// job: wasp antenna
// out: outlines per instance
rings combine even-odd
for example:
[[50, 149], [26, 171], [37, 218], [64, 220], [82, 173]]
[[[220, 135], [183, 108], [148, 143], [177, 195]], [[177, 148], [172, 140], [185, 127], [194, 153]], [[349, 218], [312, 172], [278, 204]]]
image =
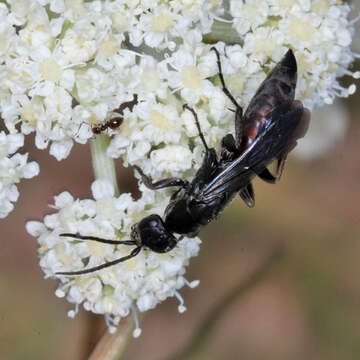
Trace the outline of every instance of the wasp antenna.
[[83, 270], [70, 272], [56, 272], [55, 275], [65, 275], [69, 276], [76, 275], [81, 275], [90, 273], [109, 267], [125, 261], [134, 257], [138, 255], [142, 247], [143, 246], [138, 246], [128, 255], [115, 260], [98, 266]]
[[110, 240], [97, 237], [89, 236], [84, 236], [77, 234], [67, 233], [63, 233], [58, 236], [65, 237], [69, 237], [81, 240], [87, 240], [94, 241], [102, 243], [118, 245], [136, 245], [136, 242], [132, 240], [119, 241], [117, 240]]

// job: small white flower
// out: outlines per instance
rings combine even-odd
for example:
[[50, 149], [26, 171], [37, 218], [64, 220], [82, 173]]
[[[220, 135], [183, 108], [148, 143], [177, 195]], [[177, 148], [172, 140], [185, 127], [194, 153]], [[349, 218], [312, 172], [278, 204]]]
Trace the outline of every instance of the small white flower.
[[97, 46], [95, 37], [97, 36], [96, 28], [90, 20], [86, 18], [78, 21], [73, 28], [67, 30], [64, 37], [61, 41], [61, 46], [68, 61], [75, 64], [86, 62], [95, 54]]
[[108, 179], [102, 179], [104, 180], [99, 180], [94, 182], [92, 185], [91, 189], [95, 200], [99, 200], [103, 198], [112, 197], [114, 196], [114, 189], [111, 183]]
[[199, 102], [205, 91], [211, 91], [213, 87], [212, 83], [208, 80], [205, 79], [217, 73], [217, 68], [214, 61], [210, 64], [209, 57], [209, 47], [200, 47], [200, 46], [194, 49], [188, 49], [185, 47], [180, 48], [177, 52], [173, 53], [172, 57], [168, 59], [169, 64], [177, 71], [169, 71], [169, 86], [175, 91], [181, 90], [181, 95], [185, 103], [195, 104]]
[[231, 8], [231, 12], [234, 18], [234, 26], [239, 33], [239, 34], [244, 35], [250, 31], [256, 29], [260, 25], [266, 22], [269, 14], [269, 5], [267, 1], [259, 0], [250, 0], [244, 1], [232, 0], [230, 4]]
[[193, 156], [191, 151], [186, 147], [181, 146], [177, 145], [172, 145], [162, 149], [155, 150], [151, 154], [151, 158], [152, 166], [162, 172], [170, 172], [175, 175], [177, 174], [179, 175], [191, 169], [192, 165]]

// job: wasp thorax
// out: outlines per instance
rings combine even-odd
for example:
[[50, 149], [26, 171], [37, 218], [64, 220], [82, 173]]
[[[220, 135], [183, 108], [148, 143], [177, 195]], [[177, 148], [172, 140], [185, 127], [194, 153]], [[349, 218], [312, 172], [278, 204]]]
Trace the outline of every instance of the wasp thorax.
[[141, 220], [140, 222], [133, 226], [131, 233], [131, 238], [139, 245], [145, 246], [151, 250], [155, 252], [162, 253], [168, 252], [176, 246], [177, 242], [176, 238], [166, 229], [163, 221], [159, 215], [152, 214]]

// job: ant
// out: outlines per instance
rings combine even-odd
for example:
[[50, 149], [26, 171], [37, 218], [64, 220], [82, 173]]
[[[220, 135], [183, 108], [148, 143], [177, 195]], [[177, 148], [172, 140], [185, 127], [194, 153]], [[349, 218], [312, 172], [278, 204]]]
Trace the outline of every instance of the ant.
[[105, 123], [97, 125], [92, 126], [92, 133], [96, 135], [101, 133], [107, 129], [109, 128], [113, 130], [117, 128], [122, 124], [123, 120], [123, 118], [121, 117], [116, 117], [108, 120]]
[[120, 105], [117, 109], [113, 110], [114, 112], [119, 114], [120, 116], [115, 117], [108, 120], [104, 123], [102, 124], [94, 125], [91, 129], [94, 135], [100, 134], [104, 131], [109, 128], [113, 130], [114, 130], [120, 126], [123, 122], [123, 117], [122, 117], [124, 111], [127, 107], [130, 111], [132, 111], [134, 106], [138, 103], [138, 98], [137, 94], [133, 94], [133, 100], [124, 103]]
[[[261, 84], [244, 115], [242, 109], [225, 85], [218, 51], [213, 48], [217, 55], [220, 80], [225, 94], [236, 107], [235, 118], [235, 136], [228, 134], [222, 138], [219, 157], [214, 148], [209, 148], [202, 133], [196, 112], [186, 104], [183, 108], [192, 112], [205, 152], [202, 164], [191, 182], [178, 178], [168, 178], [153, 183], [149, 177], [145, 175], [139, 167], [134, 167], [140, 174], [143, 182], [147, 187], [154, 190], [170, 187], [178, 187], [171, 197], [163, 218], [156, 214], [150, 214], [131, 227], [130, 240], [121, 241], [64, 233], [59, 236], [85, 240], [90, 240], [108, 244], [136, 246], [128, 255], [107, 263], [83, 270], [66, 272], [57, 272], [58, 275], [76, 275], [87, 274], [125, 261], [136, 256], [143, 248], [159, 253], [170, 252], [184, 236], [195, 237], [203, 226], [214, 220], [229, 203], [238, 195], [251, 207], [254, 203], [254, 194], [250, 181], [256, 176], [273, 184], [279, 179], [286, 156], [297, 145], [297, 140], [305, 135], [311, 115], [300, 101], [294, 100], [297, 77], [297, 63], [293, 53], [290, 49]], [[274, 160], [278, 160], [278, 170], [274, 177], [266, 167]], [[180, 234], [179, 239], [173, 234]]]

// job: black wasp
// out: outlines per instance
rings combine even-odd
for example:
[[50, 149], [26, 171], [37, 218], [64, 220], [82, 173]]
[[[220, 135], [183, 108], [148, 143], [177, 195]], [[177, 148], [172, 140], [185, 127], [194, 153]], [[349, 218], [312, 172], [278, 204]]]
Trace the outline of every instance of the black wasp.
[[138, 102], [138, 98], [137, 94], [133, 94], [133, 100], [122, 103], [118, 108], [113, 110], [116, 113], [120, 115], [108, 120], [104, 123], [102, 124], [94, 125], [91, 130], [92, 130], [93, 134], [99, 134], [109, 128], [113, 130], [117, 128], [122, 124], [123, 120], [123, 113], [126, 108], [128, 108], [131, 112], [133, 108]]
[[[131, 240], [123, 241], [109, 240], [72, 234], [60, 234], [63, 236], [112, 244], [134, 245], [135, 247], [128, 256], [88, 269], [71, 272], [57, 272], [62, 275], [80, 275], [103, 269], [134, 257], [144, 248], [159, 253], [166, 253], [173, 249], [184, 236], [195, 237], [201, 228], [217, 217], [227, 204], [228, 204], [238, 193], [248, 206], [254, 206], [254, 194], [251, 181], [256, 175], [267, 182], [275, 183], [280, 177], [287, 154], [297, 145], [297, 140], [305, 135], [310, 117], [309, 111], [305, 109], [300, 101], [294, 101], [297, 78], [297, 63], [293, 53], [290, 49], [262, 83], [250, 103], [244, 115], [243, 111], [225, 85], [218, 51], [214, 47], [219, 69], [219, 75], [223, 90], [236, 108], [235, 119], [235, 137], [229, 134], [222, 138], [219, 157], [214, 148], [209, 148], [202, 133], [196, 112], [185, 104], [184, 108], [192, 112], [198, 129], [200, 138], [205, 148], [205, 153], [202, 165], [191, 182], [178, 178], [163, 179], [154, 183], [138, 167], [134, 167], [140, 174], [145, 185], [153, 190], [169, 187], [179, 188], [171, 197], [163, 218], [156, 214], [149, 215], [132, 227], [130, 236]], [[277, 170], [275, 176], [266, 168], [273, 160], [277, 160]], [[178, 239], [174, 234], [180, 234]]]

